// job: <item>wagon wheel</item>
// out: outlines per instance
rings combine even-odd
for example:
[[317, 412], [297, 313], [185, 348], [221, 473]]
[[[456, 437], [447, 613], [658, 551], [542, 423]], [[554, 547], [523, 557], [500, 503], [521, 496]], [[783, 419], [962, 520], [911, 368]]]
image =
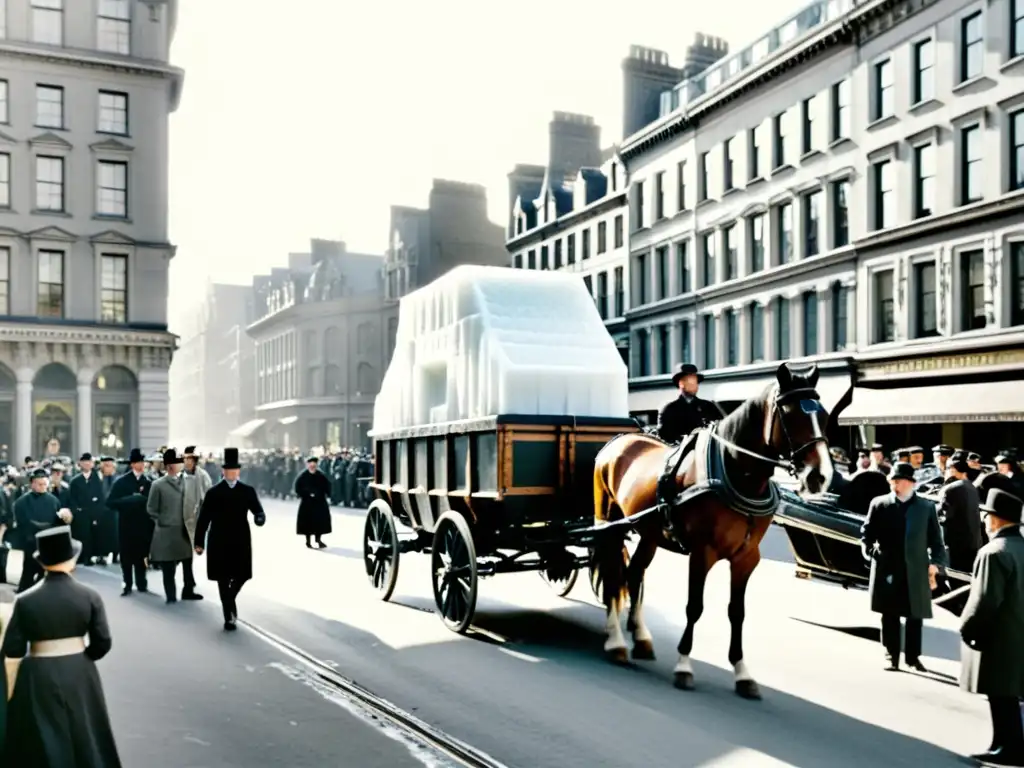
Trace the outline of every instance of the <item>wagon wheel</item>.
[[470, 528], [462, 515], [450, 511], [444, 513], [437, 522], [431, 549], [431, 565], [433, 592], [438, 613], [447, 627], [457, 633], [463, 633], [469, 628], [475, 613], [478, 584], [476, 551]]
[[579, 569], [573, 568], [567, 577], [562, 579], [551, 579], [546, 570], [538, 571], [544, 582], [553, 590], [558, 597], [566, 597], [571, 591], [575, 585], [579, 574]]
[[395, 588], [399, 570], [399, 558], [400, 552], [395, 519], [390, 506], [383, 500], [379, 499], [372, 502], [368, 510], [364, 530], [364, 564], [371, 586], [378, 591], [382, 600], [388, 601]]

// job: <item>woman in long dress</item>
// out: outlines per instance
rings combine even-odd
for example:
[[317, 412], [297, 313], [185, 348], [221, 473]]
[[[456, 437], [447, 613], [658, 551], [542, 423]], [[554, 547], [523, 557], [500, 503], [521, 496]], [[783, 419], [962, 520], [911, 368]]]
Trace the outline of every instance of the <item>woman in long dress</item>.
[[312, 548], [311, 538], [315, 536], [316, 546], [322, 549], [328, 547], [321, 537], [332, 532], [332, 523], [329, 501], [330, 491], [330, 481], [319, 469], [319, 459], [315, 456], [310, 456], [307, 460], [307, 470], [298, 475], [294, 484], [294, 491], [300, 500], [297, 516], [296, 530], [298, 535], [305, 537], [306, 548]]
[[46, 571], [44, 579], [17, 597], [0, 653], [4, 659], [21, 659], [7, 710], [7, 729], [3, 765], [39, 768], [121, 768], [96, 662], [109, 652], [112, 642], [103, 602], [96, 591], [77, 582], [71, 575], [83, 545], [72, 538], [69, 526], [60, 526], [38, 533], [35, 558]]

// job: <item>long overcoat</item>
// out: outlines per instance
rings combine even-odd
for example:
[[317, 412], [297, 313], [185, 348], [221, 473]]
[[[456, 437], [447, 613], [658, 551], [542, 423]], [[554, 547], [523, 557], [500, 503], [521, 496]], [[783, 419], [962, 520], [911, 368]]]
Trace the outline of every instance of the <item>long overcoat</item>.
[[103, 520], [106, 510], [102, 480], [98, 472], [92, 471], [87, 479], [84, 474], [77, 475], [70, 481], [68, 496], [69, 506], [73, 514], [73, 520], [71, 527], [73, 536], [83, 542], [83, 557], [90, 557], [102, 550], [102, 534], [98, 525]]
[[[899, 502], [893, 493], [872, 499], [861, 533], [861, 541], [865, 556], [871, 559], [869, 587], [871, 610], [881, 614], [898, 615], [919, 619], [932, 618], [931, 590], [928, 573], [930, 564], [946, 568], [948, 562], [935, 504], [914, 494], [907, 508], [905, 525], [900, 524]], [[903, 551], [904, 557], [900, 558], [893, 554]], [[908, 592], [905, 597], [901, 592], [904, 588]]]
[[312, 472], [305, 470], [298, 475], [294, 484], [294, 492], [299, 499], [296, 527], [297, 534], [304, 536], [320, 536], [332, 532], [332, 523], [329, 502], [331, 487], [330, 482], [325, 474], [319, 471]]
[[182, 472], [175, 476], [165, 475], [152, 483], [147, 504], [147, 512], [155, 523], [150, 553], [151, 560], [155, 563], [178, 562], [190, 559], [193, 555], [197, 515], [200, 500], [200, 486], [195, 477]]
[[965, 691], [992, 696], [1024, 697], [1024, 596], [1024, 540], [1017, 525], [1001, 529], [979, 552], [974, 564], [970, 595], [961, 618], [961, 636], [964, 641], [961, 654], [961, 686]]
[[107, 498], [107, 505], [117, 511], [119, 544], [119, 555], [126, 562], [136, 562], [148, 556], [153, 537], [154, 523], [146, 510], [152, 481], [145, 473], [137, 479], [131, 470], [116, 479]]
[[262, 526], [267, 518], [254, 488], [239, 481], [232, 488], [225, 479], [210, 488], [202, 503], [195, 532], [195, 546], [204, 547], [207, 560], [207, 574], [209, 579], [214, 581], [235, 580], [245, 581], [252, 577], [252, 546], [248, 515], [252, 511], [256, 526]]

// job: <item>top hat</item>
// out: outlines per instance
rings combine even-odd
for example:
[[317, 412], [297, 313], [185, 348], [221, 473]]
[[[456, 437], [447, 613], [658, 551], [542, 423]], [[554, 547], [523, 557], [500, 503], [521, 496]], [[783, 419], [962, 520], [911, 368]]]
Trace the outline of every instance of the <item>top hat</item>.
[[984, 512], [995, 516], [1010, 523], [1018, 524], [1022, 523], [1022, 509], [1024, 509], [1024, 503], [1013, 494], [997, 489], [990, 489], [984, 503], [979, 505], [979, 509]]
[[55, 566], [77, 558], [82, 550], [82, 543], [72, 538], [70, 526], [61, 525], [36, 533], [36, 549], [34, 557], [41, 566]]
[[891, 480], [896, 480], [900, 479], [914, 481], [915, 479], [915, 472], [912, 465], [906, 462], [898, 462], [893, 465], [888, 478]]
[[169, 448], [162, 453], [162, 460], [165, 466], [183, 463], [183, 459], [174, 448]]
[[136, 448], [132, 448], [129, 455], [128, 459], [128, 463], [131, 464], [141, 462], [145, 462], [146, 460], [145, 456], [140, 449]]
[[224, 460], [222, 465], [222, 469], [240, 469], [241, 467], [239, 459], [239, 450], [236, 448], [224, 448]]
[[678, 383], [681, 378], [692, 375], [697, 377], [698, 382], [704, 381], [704, 376], [694, 364], [690, 363], [681, 363], [672, 378], [672, 382], [674, 386], [678, 386]]
[[933, 454], [937, 454], [948, 457], [953, 455], [954, 451], [953, 447], [946, 444], [940, 444], [933, 447], [932, 450]]
[[89, 452], [84, 452], [80, 457], [79, 461], [92, 461], [94, 456]]
[[197, 458], [196, 450], [196, 446], [187, 446], [184, 450], [182, 455], [187, 458], [191, 457], [192, 458]]

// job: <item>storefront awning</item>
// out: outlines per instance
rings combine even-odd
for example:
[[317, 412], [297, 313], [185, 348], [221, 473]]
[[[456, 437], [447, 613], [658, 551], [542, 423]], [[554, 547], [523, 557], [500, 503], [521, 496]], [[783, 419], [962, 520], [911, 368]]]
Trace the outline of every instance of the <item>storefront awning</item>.
[[1024, 383], [1017, 381], [1006, 381], [889, 389], [876, 389], [858, 388], [854, 390], [852, 402], [839, 416], [840, 426], [901, 424], [910, 423], [955, 423], [1005, 421], [1024, 421]]
[[255, 431], [265, 424], [265, 419], [254, 419], [243, 424], [228, 433], [230, 437], [249, 438]]
[[296, 423], [298, 420], [298, 416], [292, 416], [284, 417], [278, 420], [279, 424], [286, 426]]

